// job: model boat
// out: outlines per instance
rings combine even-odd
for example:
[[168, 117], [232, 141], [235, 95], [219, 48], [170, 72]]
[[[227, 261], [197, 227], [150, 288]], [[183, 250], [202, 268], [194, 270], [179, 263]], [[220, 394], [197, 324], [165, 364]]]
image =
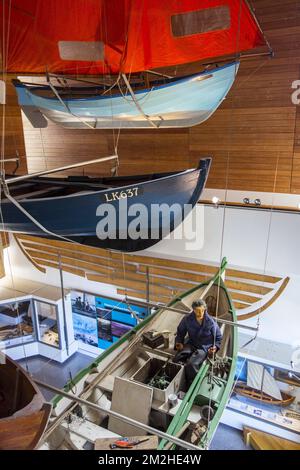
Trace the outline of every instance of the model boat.
[[[64, 421], [56, 420], [59, 424], [49, 436], [43, 448], [56, 449], [59, 440], [61, 448], [84, 449], [87, 437], [91, 443], [91, 431], [93, 439], [123, 436], [134, 436], [141, 435], [140, 428], [108, 414], [113, 411], [144, 424], [151, 426], [152, 430], [163, 430], [166, 438], [160, 441], [159, 448], [164, 449], [172, 446], [167, 437], [171, 438], [180, 437], [181, 444], [190, 443], [201, 448], [206, 448], [213, 436], [232, 390], [237, 352], [237, 338], [236, 315], [227, 290], [221, 277], [227, 262], [223, 260], [221, 268], [214, 277], [173, 300], [170, 304], [161, 308], [125, 335], [95, 360], [92, 366], [78, 373], [68, 388], [68, 383], [63, 390], [73, 390], [76, 383], [77, 396], [98, 405], [102, 411], [98, 411], [80, 403], [78, 416], [76, 409], [76, 399], [70, 410], [70, 400], [58, 394], [53, 400], [55, 414], [60, 417], [69, 407], [69, 416]], [[190, 312], [193, 301], [201, 298], [206, 300], [209, 313], [219, 321], [223, 332], [222, 345], [216, 356], [205, 361], [190, 387], [185, 383], [184, 365], [174, 362], [174, 339], [177, 326], [184, 315]], [[159, 335], [168, 335], [169, 341], [160, 341]], [[63, 442], [58, 436], [64, 437]]]
[[[173, 1], [147, 0], [141, 5], [139, 0], [92, 0], [83, 3], [66, 0], [62, 9], [60, 0], [50, 0], [44, 5], [36, 0], [28, 0], [25, 11], [13, 0], [9, 22], [2, 24], [9, 37], [7, 71], [26, 74], [47, 72], [46, 86], [32, 86], [27, 82], [14, 81], [18, 95], [19, 103], [34, 127], [47, 127], [48, 119], [65, 127], [80, 128], [163, 128], [191, 126], [205, 121], [220, 105], [234, 82], [238, 66], [237, 58], [245, 51], [268, 45], [247, 1], [222, 0], [215, 5], [197, 0]], [[199, 67], [195, 70], [204, 72], [178, 79], [177, 65], [199, 62]], [[228, 65], [216, 68], [219, 57]], [[87, 75], [95, 75], [97, 79], [87, 80]], [[68, 16], [72, 10], [72, 22]], [[57, 78], [54, 74], [62, 74]]]
[[46, 428], [52, 408], [50, 404], [46, 403], [40, 391], [22, 367], [6, 356], [5, 358], [1, 357], [2, 363], [0, 365], [0, 450], [27, 450], [36, 448]]
[[240, 381], [235, 386], [234, 390], [236, 394], [265, 404], [279, 406], [289, 406], [296, 398], [280, 390], [275, 379], [265, 367], [262, 364], [254, 363], [248, 360], [247, 365], [248, 368], [247, 373], [247, 383]]
[[[234, 81], [239, 65], [236, 61], [219, 68], [214, 68], [195, 75], [174, 79], [164, 79], [151, 84], [151, 87], [138, 90], [132, 96], [124, 89], [115, 94], [105, 94], [106, 88], [98, 86], [92, 87], [73, 86], [63, 87], [55, 87], [55, 94], [49, 85], [40, 86], [25, 84], [17, 80], [12, 80], [17, 92], [19, 104], [33, 126], [38, 128], [47, 127], [49, 120], [64, 127], [73, 128], [148, 128], [157, 127], [161, 128], [188, 127], [198, 124], [208, 119], [224, 100]], [[136, 107], [135, 98], [140, 105]], [[142, 104], [142, 113], [140, 108]]]
[[[211, 159], [201, 159], [197, 168], [180, 172], [135, 176], [98, 178], [80, 177], [58, 178], [45, 177], [27, 178], [25, 183], [21, 178], [9, 185], [9, 191], [2, 195], [1, 204], [3, 222], [0, 230], [48, 237], [61, 238], [65, 241], [78, 242], [87, 245], [126, 251], [142, 250], [155, 244], [170, 233], [181, 223], [198, 201], [207, 180]], [[131, 228], [137, 217], [142, 231], [139, 236], [131, 236]], [[160, 207], [169, 208], [170, 213], [168, 217], [164, 217], [158, 212]], [[141, 212], [139, 216], [136, 212], [138, 207]], [[158, 213], [153, 217], [154, 208]]]

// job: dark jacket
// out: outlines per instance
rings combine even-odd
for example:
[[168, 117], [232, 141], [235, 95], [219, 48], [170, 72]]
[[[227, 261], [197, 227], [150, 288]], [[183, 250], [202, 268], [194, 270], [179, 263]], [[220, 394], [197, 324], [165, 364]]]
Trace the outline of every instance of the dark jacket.
[[186, 315], [181, 321], [178, 326], [176, 335], [175, 344], [180, 343], [184, 344], [185, 337], [188, 333], [188, 339], [187, 343], [190, 344], [197, 349], [202, 349], [207, 352], [209, 348], [215, 345], [218, 349], [220, 348], [222, 339], [222, 335], [219, 327], [216, 321], [206, 312], [205, 313], [201, 325], [197, 320], [195, 315], [193, 311], [191, 313]]

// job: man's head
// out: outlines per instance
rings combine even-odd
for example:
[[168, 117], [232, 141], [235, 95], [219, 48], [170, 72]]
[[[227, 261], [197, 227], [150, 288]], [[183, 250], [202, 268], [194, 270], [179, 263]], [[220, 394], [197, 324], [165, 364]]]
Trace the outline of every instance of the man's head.
[[200, 299], [201, 300], [194, 301], [192, 304], [192, 308], [196, 318], [198, 322], [202, 322], [207, 306], [204, 300]]

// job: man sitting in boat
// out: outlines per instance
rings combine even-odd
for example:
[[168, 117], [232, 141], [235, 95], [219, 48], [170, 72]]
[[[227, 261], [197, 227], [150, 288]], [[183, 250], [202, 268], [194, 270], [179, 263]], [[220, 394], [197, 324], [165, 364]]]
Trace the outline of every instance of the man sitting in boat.
[[217, 323], [207, 312], [207, 306], [204, 300], [197, 300], [192, 303], [192, 312], [184, 316], [178, 326], [175, 341], [175, 349], [177, 352], [173, 362], [185, 362], [185, 372], [188, 385], [190, 385], [207, 356], [212, 356], [220, 349], [222, 338], [222, 334]]

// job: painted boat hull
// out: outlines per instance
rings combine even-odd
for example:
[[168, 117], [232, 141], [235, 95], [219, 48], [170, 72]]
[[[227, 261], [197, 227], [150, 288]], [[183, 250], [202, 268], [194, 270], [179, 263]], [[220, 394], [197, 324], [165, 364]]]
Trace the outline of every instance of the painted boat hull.
[[[177, 326], [183, 315], [164, 307], [146, 319], [115, 343], [96, 359], [90, 367], [79, 372], [72, 382], [65, 385], [64, 390], [72, 390], [75, 382], [78, 395], [82, 395], [89, 401], [99, 404], [99, 398], [105, 394], [113, 393], [114, 387], [114, 378], [119, 377], [129, 380], [137, 380], [136, 371], [140, 370], [143, 353], [151, 354], [150, 347], [143, 351], [142, 336], [146, 331], [169, 331], [170, 344], [166, 352], [175, 355], [173, 346]], [[169, 307], [183, 309], [189, 314], [192, 302], [203, 295], [208, 304], [208, 308], [216, 308], [216, 303], [211, 302], [212, 296], [217, 297], [220, 301], [218, 305], [218, 317], [236, 322], [236, 314], [227, 290], [220, 276], [227, 265], [223, 262], [220, 270], [212, 280], [203, 283], [175, 298], [168, 305]], [[196, 444], [201, 448], [205, 448], [212, 438], [217, 427], [230, 395], [234, 381], [237, 352], [237, 327], [233, 325], [226, 325], [224, 332], [223, 341], [219, 353], [220, 357], [230, 358], [231, 364], [222, 393], [215, 405], [215, 413], [210, 422], [205, 433]], [[193, 383], [186, 393], [186, 403], [182, 402], [181, 407], [185, 410], [192, 406], [194, 382], [199, 382], [200, 386], [197, 390], [201, 391], [201, 385], [212, 372], [207, 360], [201, 367]], [[172, 421], [167, 431], [169, 435], [175, 436], [177, 432], [177, 427], [181, 428], [189, 419], [183, 415], [178, 416], [179, 408]], [[57, 417], [64, 412], [70, 403], [67, 398], [58, 395], [53, 399], [54, 411]], [[76, 420], [73, 427], [72, 423], [67, 425], [70, 435], [68, 439], [72, 439], [72, 430], [77, 431]], [[56, 445], [56, 440], [54, 435], [54, 441], [48, 440], [48, 446]], [[154, 356], [160, 357], [160, 349], [153, 350]], [[159, 448], [164, 449], [166, 442], [162, 441]], [[96, 421], [101, 428], [99, 417], [97, 416]], [[88, 406], [84, 411], [88, 413]], [[91, 415], [91, 420], [96, 419]], [[100, 435], [105, 436], [102, 431]], [[97, 392], [92, 388], [96, 387]]]
[[0, 365], [0, 394], [1, 398], [0, 405], [0, 450], [27, 450], [34, 449], [38, 444], [42, 435], [46, 428], [52, 407], [50, 404], [45, 403], [44, 399], [39, 390], [27, 374], [17, 363], [6, 357], [6, 363]]
[[281, 391], [282, 396], [282, 400], [276, 399], [264, 393], [258, 391], [249, 387], [243, 383], [237, 383], [234, 390], [236, 394], [264, 404], [275, 406], [281, 406], [283, 407], [288, 406], [294, 402], [295, 398], [292, 396]]
[[[129, 177], [137, 183], [118, 186], [123, 181], [121, 177], [110, 178], [114, 185], [113, 189], [97, 190], [97, 182], [106, 180], [93, 180], [92, 189], [83, 193], [78, 191], [71, 195], [19, 200], [20, 205], [44, 227], [51, 232], [50, 236], [24, 214], [9, 199], [2, 199], [2, 214], [4, 222], [0, 230], [46, 237], [61, 237], [87, 245], [124, 251], [137, 251], [152, 246], [171, 232], [181, 223], [198, 201], [208, 176], [211, 158], [200, 160], [198, 168], [177, 173], [172, 173], [165, 175], [154, 175], [151, 181], [151, 175]], [[130, 224], [136, 217], [137, 203], [143, 208], [139, 218], [141, 225], [145, 229], [139, 238], [133, 239], [130, 232]], [[170, 212], [170, 218], [165, 217], [153, 218], [151, 210], [158, 207], [162, 204], [175, 209]], [[106, 209], [112, 213], [113, 228], [108, 227], [106, 235], [102, 235], [106, 228], [98, 225], [104, 223], [107, 214]], [[88, 189], [89, 185], [84, 186], [86, 180], [78, 178], [74, 181], [63, 180], [71, 188], [82, 183], [82, 187]], [[51, 187], [61, 183], [61, 179], [49, 178], [41, 183], [48, 182]], [[11, 193], [18, 190], [18, 184], [12, 185]], [[40, 183], [42, 179], [36, 178], [34, 182]]]
[[151, 89], [138, 90], [134, 93], [148, 120], [137, 108], [130, 94], [124, 96], [120, 94], [99, 96], [95, 95], [98, 88], [92, 88], [90, 97], [82, 98], [64, 99], [63, 103], [56, 97], [46, 97], [38, 95], [37, 92], [43, 90], [50, 90], [48, 86], [37, 87], [24, 84], [17, 80], [13, 80], [17, 92], [19, 104], [31, 122], [34, 127], [47, 127], [47, 119], [66, 128], [107, 128], [154, 128], [149, 119], [159, 128], [166, 128], [189, 127], [202, 123], [209, 118], [224, 100], [234, 82], [239, 64], [235, 62], [230, 64], [194, 75], [179, 79], [172, 79], [166, 84], [153, 85]]

